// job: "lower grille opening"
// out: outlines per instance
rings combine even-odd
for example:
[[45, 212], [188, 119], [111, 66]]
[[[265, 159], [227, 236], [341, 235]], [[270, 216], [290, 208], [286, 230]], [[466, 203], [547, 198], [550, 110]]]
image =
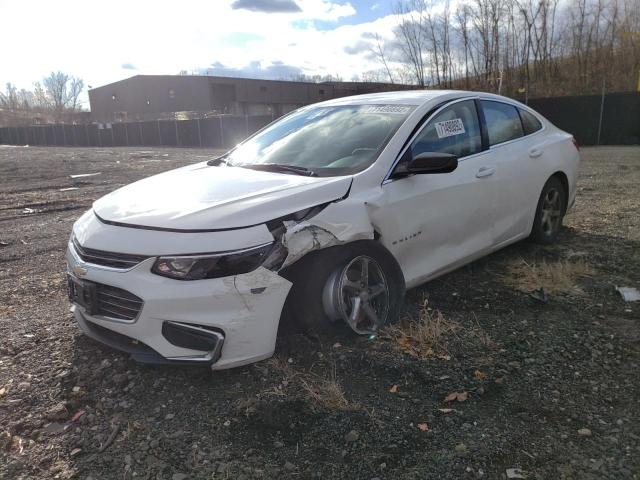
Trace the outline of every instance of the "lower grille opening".
[[143, 300], [135, 295], [123, 289], [98, 283], [95, 283], [96, 301], [92, 314], [113, 318], [132, 321], [137, 317], [143, 305]]
[[219, 349], [224, 338], [222, 331], [208, 326], [168, 321], [163, 323], [162, 329], [162, 333], [166, 340], [172, 344], [178, 347], [206, 352], [211, 352]]

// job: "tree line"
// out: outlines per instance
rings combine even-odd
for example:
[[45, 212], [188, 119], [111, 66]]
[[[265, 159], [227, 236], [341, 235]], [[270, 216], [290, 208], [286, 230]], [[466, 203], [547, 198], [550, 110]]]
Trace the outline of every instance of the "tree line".
[[635, 91], [640, 80], [640, 0], [467, 0], [461, 2], [453, 9], [449, 0], [402, 0], [394, 6], [398, 24], [391, 39], [375, 35], [369, 44], [370, 55], [378, 60], [381, 66], [379, 70], [365, 74], [365, 79], [384, 80], [394, 83], [411, 83], [427, 87], [478, 89], [514, 96], [544, 96], [597, 93], [604, 87], [608, 91]]
[[35, 82], [32, 90], [18, 89], [13, 83], [7, 83], [4, 92], [0, 92], [0, 109], [4, 110], [5, 115], [19, 115], [24, 117], [34, 114], [41, 114], [53, 117], [57, 121], [68, 115], [82, 110], [80, 96], [84, 88], [84, 83], [82, 79], [74, 77], [60, 71], [51, 73], [40, 82]]

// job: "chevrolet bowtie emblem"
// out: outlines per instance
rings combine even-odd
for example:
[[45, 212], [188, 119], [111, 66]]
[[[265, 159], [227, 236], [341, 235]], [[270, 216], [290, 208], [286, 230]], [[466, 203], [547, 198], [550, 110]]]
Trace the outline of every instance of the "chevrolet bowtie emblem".
[[86, 275], [87, 273], [87, 269], [81, 266], [77, 265], [72, 269], [72, 270], [75, 276], [82, 277]]

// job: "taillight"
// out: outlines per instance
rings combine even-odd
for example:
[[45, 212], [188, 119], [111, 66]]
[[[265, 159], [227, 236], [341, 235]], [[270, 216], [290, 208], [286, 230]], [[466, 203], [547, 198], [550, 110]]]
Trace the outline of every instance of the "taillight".
[[572, 137], [572, 141], [576, 149], [579, 150], [579, 145], [577, 141], [574, 137]]

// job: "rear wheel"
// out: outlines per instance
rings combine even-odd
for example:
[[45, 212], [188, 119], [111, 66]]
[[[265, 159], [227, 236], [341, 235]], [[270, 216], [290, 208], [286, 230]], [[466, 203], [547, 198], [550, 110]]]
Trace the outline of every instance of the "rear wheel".
[[397, 262], [387, 250], [379, 244], [369, 241], [359, 241], [343, 246], [333, 247], [310, 254], [295, 265], [290, 276], [293, 284], [286, 308], [290, 319], [302, 325], [305, 330], [312, 333], [331, 333], [346, 325], [356, 333], [364, 335], [373, 333], [397, 318], [403, 302], [405, 290], [404, 278]]
[[565, 213], [567, 201], [567, 193], [561, 181], [556, 177], [551, 177], [544, 186], [538, 203], [531, 235], [531, 239], [542, 244], [551, 244], [556, 240], [562, 225], [563, 217]]

